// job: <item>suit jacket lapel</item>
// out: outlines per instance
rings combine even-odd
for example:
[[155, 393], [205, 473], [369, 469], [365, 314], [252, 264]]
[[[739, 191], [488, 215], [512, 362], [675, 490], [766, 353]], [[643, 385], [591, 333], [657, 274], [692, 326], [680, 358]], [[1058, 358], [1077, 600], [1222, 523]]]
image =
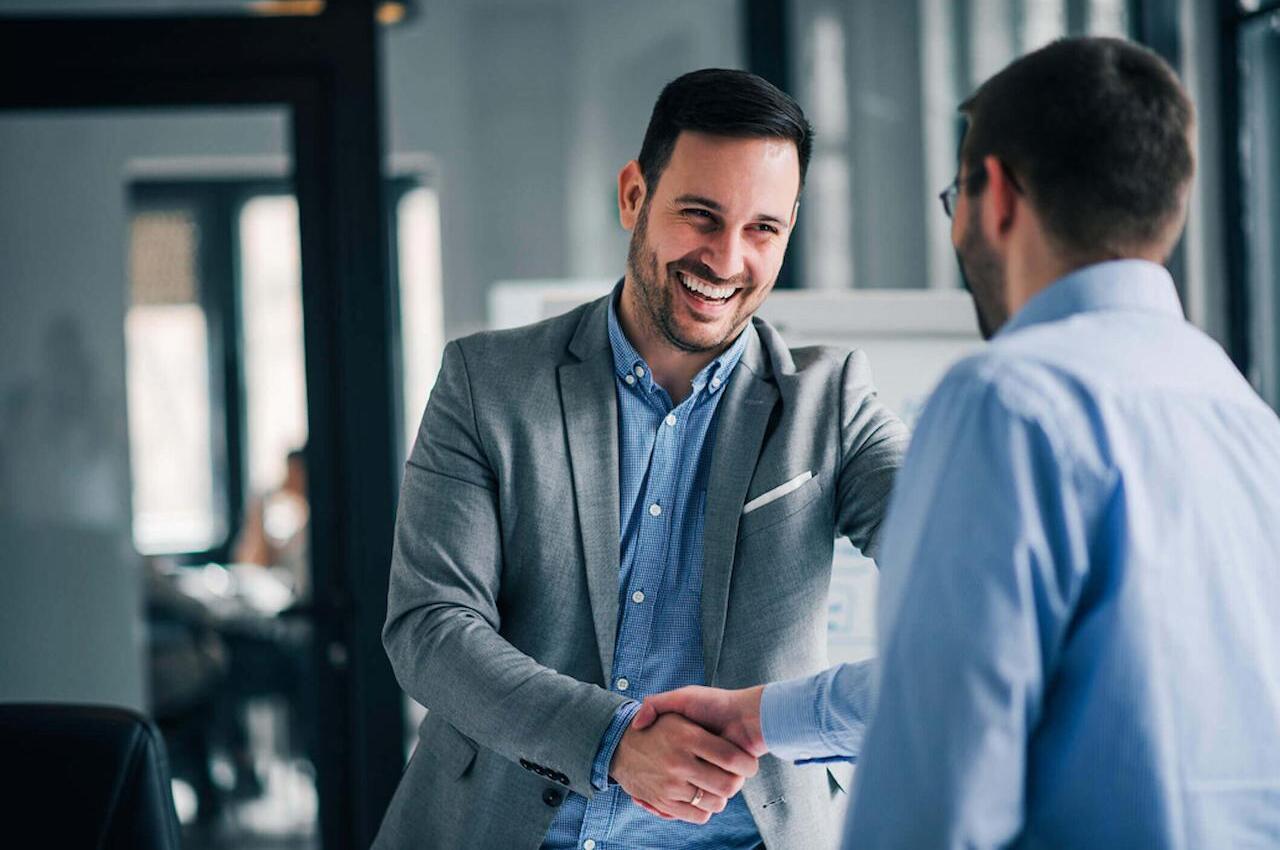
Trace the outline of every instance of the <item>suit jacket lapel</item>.
[[747, 327], [748, 344], [724, 391], [717, 414], [716, 437], [708, 485], [703, 547], [702, 635], [707, 683], [714, 684], [722, 643], [739, 519], [762, 446], [771, 410], [779, 397], [776, 386], [764, 377], [768, 372], [764, 351], [753, 323]]
[[569, 348], [577, 361], [563, 364], [558, 369], [563, 414], [567, 433], [573, 484], [593, 617], [605, 684], [609, 682], [617, 626], [618, 604], [619, 525], [618, 430], [616, 394], [607, 330], [607, 299], [602, 299], [586, 311]]

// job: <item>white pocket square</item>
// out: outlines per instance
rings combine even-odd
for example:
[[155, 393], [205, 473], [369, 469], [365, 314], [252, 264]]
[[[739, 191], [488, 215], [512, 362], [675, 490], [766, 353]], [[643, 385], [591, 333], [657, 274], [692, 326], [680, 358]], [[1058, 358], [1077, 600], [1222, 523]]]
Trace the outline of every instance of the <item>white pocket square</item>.
[[744, 516], [762, 507], [793, 492], [799, 488], [813, 477], [811, 471], [807, 471], [776, 487], [769, 490], [746, 503], [742, 512]]

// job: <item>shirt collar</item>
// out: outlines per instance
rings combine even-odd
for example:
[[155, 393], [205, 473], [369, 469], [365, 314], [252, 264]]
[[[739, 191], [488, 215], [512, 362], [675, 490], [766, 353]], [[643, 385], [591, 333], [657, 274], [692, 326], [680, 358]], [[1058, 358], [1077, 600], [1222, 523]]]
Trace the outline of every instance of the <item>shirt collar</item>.
[[1060, 278], [1032, 297], [996, 334], [997, 338], [1037, 324], [1059, 320], [1083, 312], [1114, 310], [1142, 312], [1181, 318], [1183, 314], [1172, 278], [1164, 267], [1144, 260], [1126, 259], [1103, 262], [1080, 268]]
[[[623, 283], [619, 281], [609, 299], [608, 312], [608, 332], [616, 377], [631, 384], [637, 384], [649, 392], [655, 388], [650, 368], [628, 339], [618, 319], [616, 304], [621, 295]], [[705, 388], [711, 395], [723, 388], [747, 347], [748, 336], [745, 328], [729, 348], [703, 368], [692, 380], [692, 394], [696, 395]]]

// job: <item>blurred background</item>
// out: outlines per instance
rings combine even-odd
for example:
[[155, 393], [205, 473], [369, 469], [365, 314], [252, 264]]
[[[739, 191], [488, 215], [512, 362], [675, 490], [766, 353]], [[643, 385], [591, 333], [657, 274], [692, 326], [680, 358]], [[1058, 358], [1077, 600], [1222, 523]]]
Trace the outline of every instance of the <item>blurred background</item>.
[[[537, 320], [605, 292], [622, 273], [629, 238], [616, 221], [616, 171], [637, 153], [653, 102], [664, 83], [687, 70], [715, 65], [755, 70], [797, 97], [817, 130], [814, 158], [783, 275], [763, 311], [793, 344], [825, 340], [867, 349], [885, 399], [910, 421], [945, 366], [979, 343], [936, 194], [952, 180], [961, 128], [955, 105], [1012, 58], [1066, 34], [1109, 34], [1145, 42], [1178, 68], [1199, 108], [1198, 174], [1187, 233], [1169, 264], [1189, 318], [1218, 340], [1266, 400], [1280, 406], [1280, 3], [1257, 0], [687, 0], [0, 0], [0, 702], [112, 703], [143, 710], [161, 727], [169, 752], [186, 847], [337, 848], [368, 846], [415, 738], [420, 709], [401, 697], [379, 643], [399, 471], [449, 338]], [[874, 567], [849, 547], [839, 549], [831, 600], [831, 657], [848, 661], [872, 654]]]

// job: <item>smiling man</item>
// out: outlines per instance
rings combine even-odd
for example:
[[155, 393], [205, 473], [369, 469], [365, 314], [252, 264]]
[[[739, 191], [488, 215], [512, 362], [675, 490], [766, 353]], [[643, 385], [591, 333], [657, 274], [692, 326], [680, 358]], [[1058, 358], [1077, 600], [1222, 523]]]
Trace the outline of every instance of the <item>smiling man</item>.
[[582, 848], [781, 848], [829, 846], [836, 784], [825, 768], [757, 758], [675, 714], [640, 730], [631, 723], [643, 697], [689, 684], [734, 687], [817, 671], [825, 666], [827, 592], [836, 534], [874, 555], [891, 483], [905, 448], [906, 428], [878, 403], [863, 354], [820, 348], [790, 350], [768, 324], [752, 317], [776, 281], [796, 218], [812, 132], [796, 102], [763, 80], [739, 71], [704, 70], [668, 84], [657, 102], [638, 158], [621, 169], [618, 186], [620, 222], [633, 233], [624, 277], [611, 295], [557, 318], [518, 330], [475, 335], [450, 344], [404, 473], [384, 642], [403, 688], [429, 709], [418, 746], [382, 825], [377, 847]]

